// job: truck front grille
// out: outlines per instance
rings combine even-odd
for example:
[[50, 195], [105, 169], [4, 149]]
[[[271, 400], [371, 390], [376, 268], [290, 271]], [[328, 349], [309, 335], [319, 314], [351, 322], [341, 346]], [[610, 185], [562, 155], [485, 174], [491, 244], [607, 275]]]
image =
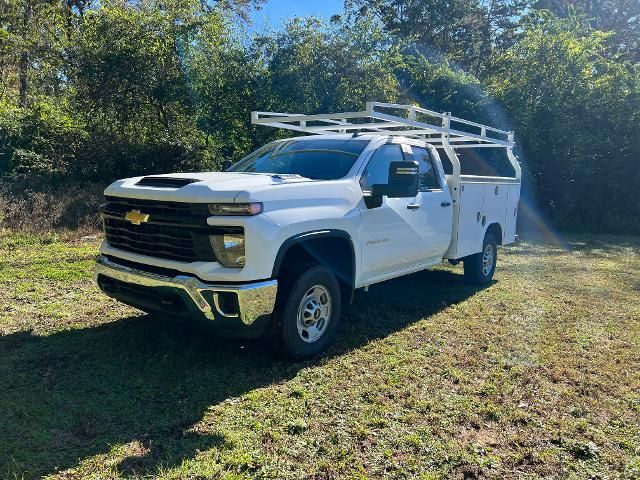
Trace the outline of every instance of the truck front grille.
[[207, 234], [198, 234], [183, 226], [169, 226], [150, 223], [135, 225], [123, 219], [104, 217], [104, 224], [106, 239], [109, 244], [116, 248], [135, 253], [161, 258], [185, 262], [204, 261], [215, 261], [216, 259]]
[[[206, 261], [211, 262], [216, 260], [209, 236], [229, 231], [242, 232], [242, 227], [212, 227], [207, 224], [208, 210], [206, 204], [197, 204], [111, 197], [107, 196], [107, 201], [101, 208], [106, 241], [113, 247], [128, 252], [159, 258], [184, 262]], [[127, 213], [135, 210], [140, 214], [149, 215], [145, 221], [135, 224], [126, 219]]]

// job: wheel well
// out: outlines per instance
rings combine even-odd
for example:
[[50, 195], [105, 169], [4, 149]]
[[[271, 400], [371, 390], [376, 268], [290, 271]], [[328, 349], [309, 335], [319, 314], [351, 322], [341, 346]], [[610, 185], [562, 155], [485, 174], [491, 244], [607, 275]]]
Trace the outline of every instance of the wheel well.
[[486, 233], [485, 235], [491, 233], [494, 237], [495, 238], [498, 245], [502, 245], [502, 229], [499, 223], [493, 223], [487, 228]]
[[330, 269], [335, 275], [341, 285], [343, 301], [350, 302], [353, 293], [355, 273], [355, 256], [352, 242], [347, 233], [324, 233], [320, 234], [307, 234], [292, 238], [285, 243], [278, 254], [274, 267], [273, 276], [277, 277], [285, 266], [295, 263], [306, 262], [323, 265]]

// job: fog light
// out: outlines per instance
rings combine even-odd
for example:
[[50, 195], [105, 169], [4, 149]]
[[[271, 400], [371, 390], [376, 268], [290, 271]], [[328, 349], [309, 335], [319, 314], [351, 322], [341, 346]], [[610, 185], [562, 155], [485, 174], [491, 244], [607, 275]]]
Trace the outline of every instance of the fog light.
[[244, 234], [240, 233], [226, 233], [222, 234], [209, 236], [214, 252], [219, 263], [226, 267], [233, 268], [242, 268], [245, 264], [245, 245]]

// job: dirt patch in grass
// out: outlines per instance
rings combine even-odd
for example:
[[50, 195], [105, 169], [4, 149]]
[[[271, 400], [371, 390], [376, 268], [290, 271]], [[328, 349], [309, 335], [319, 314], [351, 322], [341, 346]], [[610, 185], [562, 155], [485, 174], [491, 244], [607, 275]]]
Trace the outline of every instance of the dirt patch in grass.
[[323, 358], [296, 364], [278, 361], [260, 341], [250, 343], [221, 341], [182, 325], [162, 323], [101, 295], [91, 281], [91, 265], [100, 240], [3, 234], [0, 241], [0, 477], [103, 478], [544, 478], [640, 478], [640, 239], [631, 237], [572, 237], [556, 244], [528, 243], [501, 249], [495, 282], [486, 289], [477, 290], [463, 283], [460, 267], [446, 266], [372, 287], [368, 294], [360, 294], [343, 320], [337, 342]]

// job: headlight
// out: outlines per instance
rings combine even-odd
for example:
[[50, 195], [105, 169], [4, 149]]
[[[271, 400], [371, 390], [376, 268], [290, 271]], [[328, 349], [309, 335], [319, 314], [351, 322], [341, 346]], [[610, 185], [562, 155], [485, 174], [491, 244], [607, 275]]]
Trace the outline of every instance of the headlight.
[[251, 216], [259, 214], [263, 211], [263, 204], [260, 202], [253, 202], [249, 203], [226, 203], [210, 204], [208, 205], [209, 211], [212, 215], [242, 215]]
[[231, 268], [242, 268], [245, 264], [245, 241], [243, 233], [222, 233], [224, 234], [212, 235], [209, 237], [217, 259], [223, 266]]

